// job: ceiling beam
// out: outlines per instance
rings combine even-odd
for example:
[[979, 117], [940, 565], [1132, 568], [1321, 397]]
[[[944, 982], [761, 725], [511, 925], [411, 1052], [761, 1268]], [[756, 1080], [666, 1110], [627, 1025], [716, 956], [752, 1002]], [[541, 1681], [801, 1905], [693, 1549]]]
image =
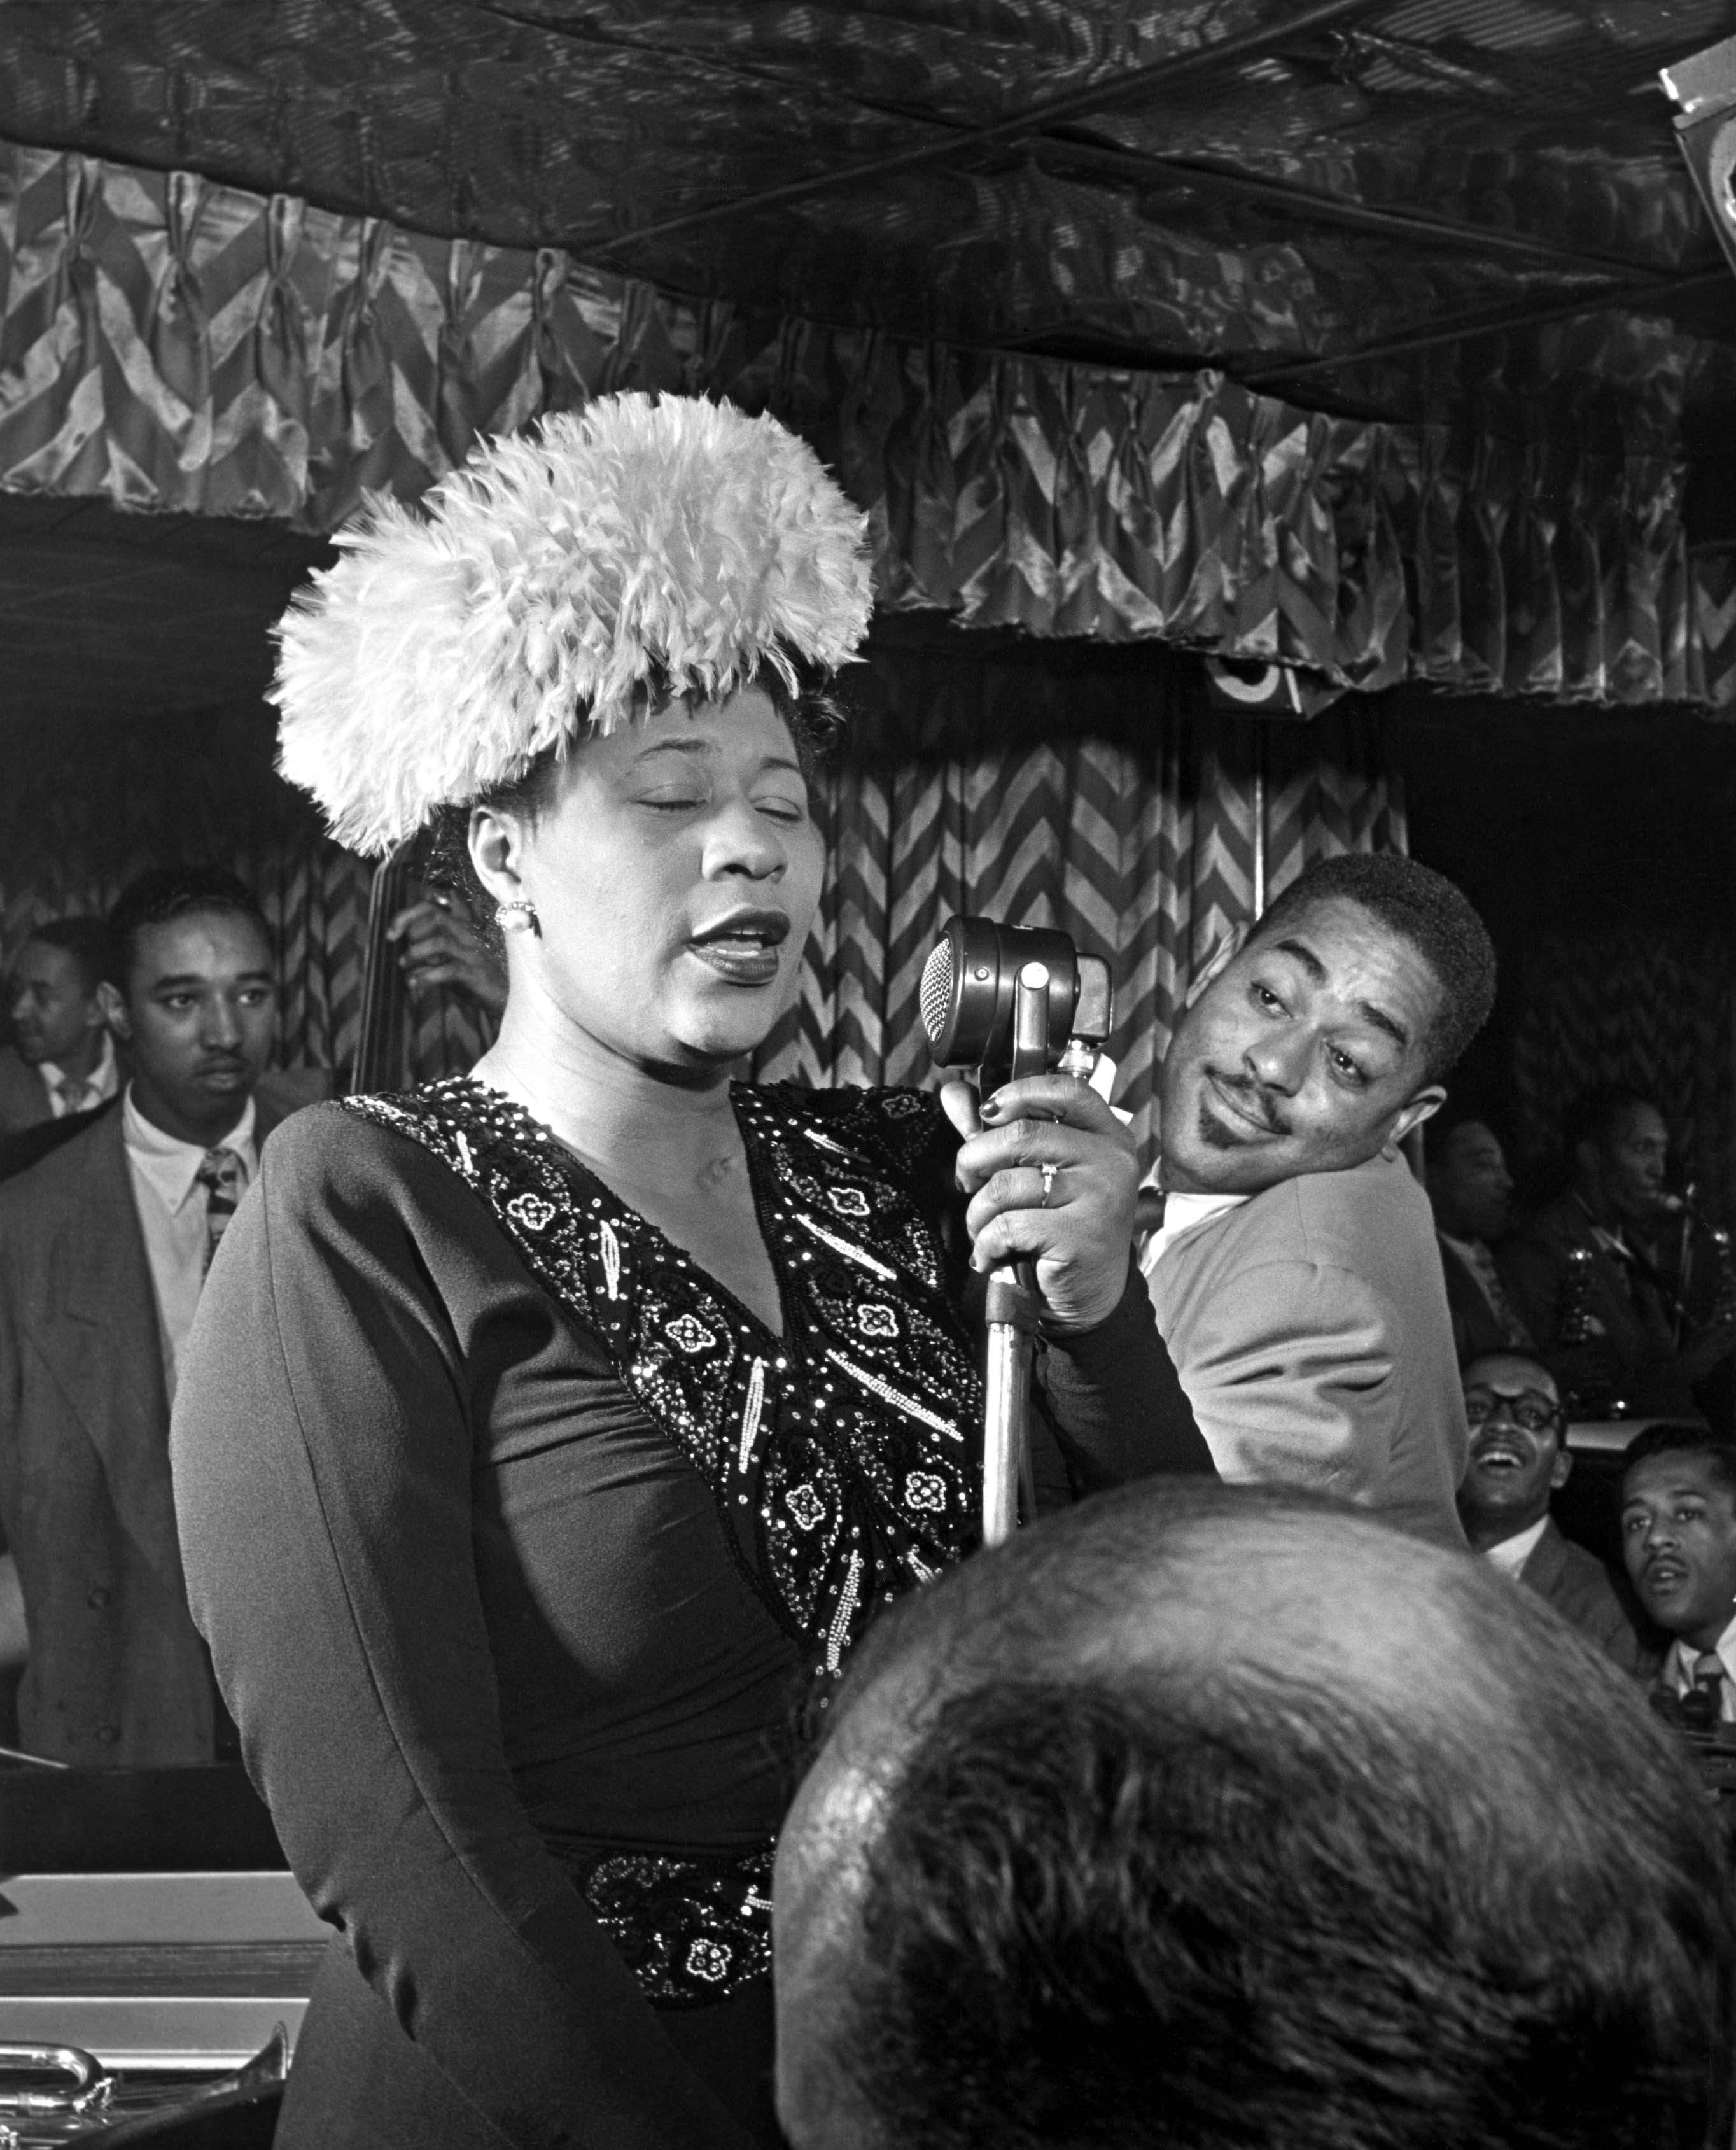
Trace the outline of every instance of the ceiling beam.
[[642, 226], [601, 243], [600, 251], [611, 257], [649, 243], [888, 178], [960, 162], [1027, 139], [1066, 121], [1144, 103], [1173, 86], [1216, 70], [1248, 62], [1390, 4], [1391, 0], [1314, 0], [1314, 4], [1294, 8], [1291, 0], [1279, 0], [1280, 19], [1213, 44], [1166, 57], [1115, 78], [1037, 101], [1003, 119], [977, 127], [957, 127], [922, 145], [724, 201]]
[[1668, 280], [1674, 272], [1612, 256], [1580, 252], [1546, 239], [1447, 217], [1409, 206], [1375, 205], [1243, 171], [1225, 163], [1123, 151], [1090, 142], [1051, 138], [1038, 143], [1034, 153], [1041, 166], [1057, 174], [1191, 188], [1273, 209], [1289, 218], [1409, 242], [1421, 239], [1455, 248], [1582, 274]]
[[1433, 347], [1536, 326], [1605, 310], [1624, 310], [1643, 311], [1700, 289], [1729, 281], [1733, 272], [1727, 265], [1689, 274], [1614, 285], [1547, 304], [1453, 316], [1405, 334], [1311, 359], [1271, 364], [1224, 359], [1214, 361], [1242, 385], [1262, 391], [1350, 367], [1375, 363]]

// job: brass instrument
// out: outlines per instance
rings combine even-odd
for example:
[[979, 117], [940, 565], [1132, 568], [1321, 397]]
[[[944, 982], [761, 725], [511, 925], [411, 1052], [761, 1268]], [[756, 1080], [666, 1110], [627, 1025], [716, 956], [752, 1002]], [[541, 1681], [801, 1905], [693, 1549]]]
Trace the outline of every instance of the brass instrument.
[[130, 2076], [104, 2067], [87, 2051], [74, 2047], [0, 2042], [0, 2150], [39, 2150], [71, 2141], [100, 2142], [108, 2132], [148, 2118], [161, 2124], [212, 2110], [275, 2103], [287, 2074], [289, 2054], [285, 2033], [280, 2024], [264, 2048], [238, 2070], [204, 2080], [154, 2082], [147, 2071]]
[[1681, 1238], [1676, 1287], [1674, 1330], [1678, 1349], [1688, 1338], [1689, 1290], [1695, 1274], [1696, 1240], [1703, 1238], [1710, 1248], [1717, 1278], [1712, 1305], [1704, 1322], [1696, 1325], [1703, 1330], [1723, 1327], [1736, 1323], [1736, 1257], [1731, 1231], [1706, 1218], [1695, 1204], [1697, 1184], [1690, 1181], [1682, 1195], [1664, 1194], [1660, 1207], [1679, 1219]]
[[1591, 1298], [1593, 1279], [1594, 1250], [1589, 1245], [1577, 1244], [1566, 1249], [1567, 1269], [1566, 1281], [1558, 1309], [1554, 1343], [1570, 1349], [1589, 1344], [1596, 1331], [1591, 1310]]

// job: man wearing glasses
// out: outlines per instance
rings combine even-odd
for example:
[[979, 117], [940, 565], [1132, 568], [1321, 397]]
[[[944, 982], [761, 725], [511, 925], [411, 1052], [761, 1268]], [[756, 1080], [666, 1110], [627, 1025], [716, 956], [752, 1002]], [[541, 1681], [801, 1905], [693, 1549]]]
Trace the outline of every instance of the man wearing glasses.
[[1496, 1352], [1471, 1360], [1463, 1371], [1465, 1408], [1470, 1431], [1470, 1461], [1457, 1497], [1461, 1519], [1473, 1551], [1542, 1597], [1625, 1671], [1638, 1675], [1641, 1653], [1637, 1632], [1602, 1564], [1588, 1552], [1563, 1537], [1549, 1516], [1549, 1496], [1569, 1477], [1572, 1459], [1564, 1446], [1566, 1418], [1555, 1380], [1537, 1360], [1515, 1352]]

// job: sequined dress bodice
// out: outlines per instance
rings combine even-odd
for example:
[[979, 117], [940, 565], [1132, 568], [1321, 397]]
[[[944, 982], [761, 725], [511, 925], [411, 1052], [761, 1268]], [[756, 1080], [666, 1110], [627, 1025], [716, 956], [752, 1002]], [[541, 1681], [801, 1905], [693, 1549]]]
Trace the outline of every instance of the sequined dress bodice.
[[404, 1098], [352, 1099], [349, 1110], [410, 1135], [441, 1158], [480, 1196], [539, 1282], [593, 1334], [650, 1420], [711, 1487], [733, 1561], [776, 1621], [806, 1654], [813, 1677], [833, 1676], [875, 1608], [961, 1557], [974, 1537], [973, 1431], [981, 1398], [969, 1342], [945, 1292], [939, 1247], [907, 1187], [907, 1167], [936, 1138], [936, 1101], [906, 1091], [814, 1094], [737, 1086], [732, 1096], [749, 1162], [755, 1207], [786, 1315], [782, 1339], [611, 1191], [521, 1108], [476, 1081], [459, 1078]]

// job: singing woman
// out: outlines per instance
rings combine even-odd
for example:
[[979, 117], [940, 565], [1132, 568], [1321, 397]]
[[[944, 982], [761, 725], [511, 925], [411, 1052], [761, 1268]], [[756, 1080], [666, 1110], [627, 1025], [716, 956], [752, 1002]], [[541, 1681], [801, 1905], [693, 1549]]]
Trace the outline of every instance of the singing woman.
[[928, 1094], [732, 1084], [793, 993], [825, 864], [810, 797], [823, 684], [861, 641], [871, 601], [861, 521], [805, 446], [774, 423], [699, 401], [623, 395], [480, 451], [416, 512], [381, 505], [281, 628], [282, 767], [318, 797], [339, 840], [376, 851], [443, 817], [503, 928], [510, 987], [497, 1042], [468, 1078], [309, 1110], [280, 1129], [214, 1267], [180, 1384], [172, 1441], [194, 1610], [295, 1873], [336, 1934], [304, 2023], [279, 2150], [497, 2150], [500, 2144], [637, 2150], [770, 2144], [769, 1855], [790, 1791], [792, 1727], [881, 1606], [970, 1552], [977, 1536], [980, 1380], [925, 1189], [957, 1151], [978, 1264], [1030, 1253], [1046, 1305], [1047, 1411], [1077, 1486], [1208, 1462], [1128, 1259], [1136, 1167], [1108, 1108], [1062, 1078], [1014, 1086], [962, 1143]]

